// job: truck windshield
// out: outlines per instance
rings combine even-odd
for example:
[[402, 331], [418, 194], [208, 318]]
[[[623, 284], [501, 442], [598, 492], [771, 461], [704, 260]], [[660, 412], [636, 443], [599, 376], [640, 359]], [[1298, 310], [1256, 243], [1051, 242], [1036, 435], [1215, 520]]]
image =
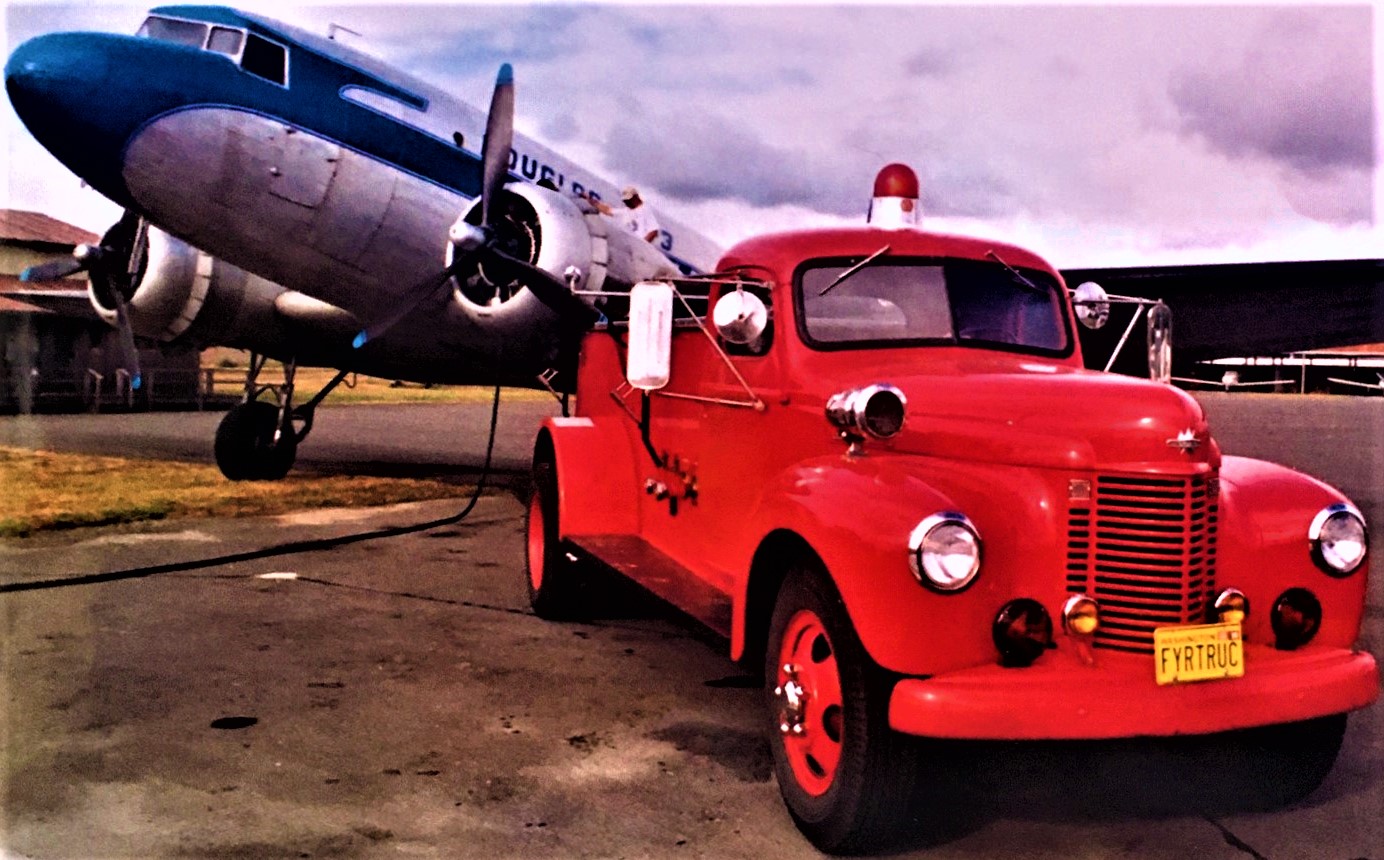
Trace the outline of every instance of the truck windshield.
[[798, 288], [802, 335], [809, 345], [826, 347], [976, 343], [1044, 353], [1062, 353], [1070, 347], [1059, 287], [1051, 274], [1024, 268], [1021, 279], [1001, 264], [969, 260], [893, 260], [885, 259], [861, 268], [823, 293], [840, 275], [851, 267], [853, 261], [831, 261], [801, 269]]

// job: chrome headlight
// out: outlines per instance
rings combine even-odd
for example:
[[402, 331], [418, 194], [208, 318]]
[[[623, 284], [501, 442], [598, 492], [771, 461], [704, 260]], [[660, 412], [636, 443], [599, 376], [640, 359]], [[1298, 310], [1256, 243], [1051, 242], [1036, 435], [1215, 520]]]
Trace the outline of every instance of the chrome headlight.
[[909, 561], [913, 573], [923, 585], [944, 592], [956, 592], [968, 586], [978, 573], [981, 559], [981, 542], [977, 531], [966, 515], [956, 512], [939, 512], [922, 520], [909, 535]]
[[1347, 576], [1359, 567], [1366, 555], [1368, 542], [1366, 525], [1360, 512], [1350, 504], [1338, 503], [1324, 508], [1314, 518], [1310, 526], [1308, 535], [1314, 561], [1328, 574], [1339, 577]]

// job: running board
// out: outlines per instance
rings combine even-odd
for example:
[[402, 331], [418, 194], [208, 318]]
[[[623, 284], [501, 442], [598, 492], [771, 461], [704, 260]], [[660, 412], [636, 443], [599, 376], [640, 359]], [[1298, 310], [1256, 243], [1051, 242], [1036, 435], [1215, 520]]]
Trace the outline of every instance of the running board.
[[637, 584], [686, 613], [721, 636], [729, 637], [731, 632], [731, 602], [729, 596], [706, 583], [685, 567], [640, 537], [628, 535], [587, 535], [567, 538], [568, 542], [614, 569]]

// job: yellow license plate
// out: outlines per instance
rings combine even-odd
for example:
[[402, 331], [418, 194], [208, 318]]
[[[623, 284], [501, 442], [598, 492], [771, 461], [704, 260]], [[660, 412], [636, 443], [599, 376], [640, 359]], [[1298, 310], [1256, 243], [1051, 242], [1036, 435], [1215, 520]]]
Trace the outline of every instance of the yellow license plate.
[[1241, 627], [1238, 622], [1200, 625], [1165, 627], [1154, 629], [1154, 664], [1157, 683], [1161, 685], [1176, 683], [1243, 677], [1245, 668]]

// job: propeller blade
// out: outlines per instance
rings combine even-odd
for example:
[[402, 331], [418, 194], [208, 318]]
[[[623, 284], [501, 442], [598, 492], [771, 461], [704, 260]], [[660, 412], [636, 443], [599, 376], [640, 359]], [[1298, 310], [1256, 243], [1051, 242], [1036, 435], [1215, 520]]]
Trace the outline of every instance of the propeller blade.
[[487, 118], [487, 123], [482, 150], [483, 173], [481, 195], [481, 226], [489, 227], [491, 204], [508, 179], [508, 166], [513, 137], [514, 89], [513, 69], [506, 63], [500, 67]]
[[388, 315], [379, 318], [360, 331], [352, 341], [352, 348], [359, 349], [368, 342], [377, 338], [430, 298], [440, 292], [442, 287], [449, 281], [457, 264], [454, 262], [452, 266], [426, 278], [409, 289]]
[[539, 300], [562, 318], [580, 326], [583, 330], [595, 323], [599, 316], [593, 308], [572, 293], [568, 285], [541, 268], [500, 251], [492, 246], [484, 252], [487, 257], [497, 261], [515, 273], [514, 277], [530, 289]]
[[20, 276], [20, 281], [30, 283], [60, 280], [81, 271], [85, 268], [84, 262], [75, 258], [57, 260], [25, 268]]
[[117, 326], [122, 347], [127, 359], [127, 365], [131, 374], [131, 386], [133, 390], [139, 390], [142, 385], [142, 374], [139, 361], [138, 349], [134, 337], [125, 299], [118, 289], [110, 291], [114, 299], [117, 321]]

